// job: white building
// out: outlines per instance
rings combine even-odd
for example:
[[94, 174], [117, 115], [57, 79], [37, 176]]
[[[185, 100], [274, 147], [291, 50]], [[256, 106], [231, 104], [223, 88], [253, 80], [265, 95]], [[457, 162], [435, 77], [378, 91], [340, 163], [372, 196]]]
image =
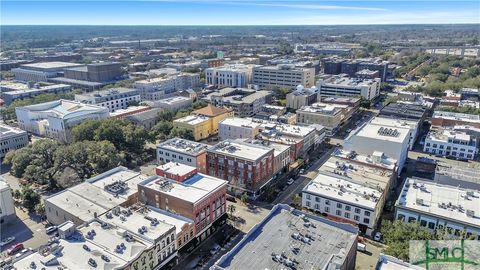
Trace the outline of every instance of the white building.
[[337, 96], [354, 97], [361, 97], [367, 100], [372, 100], [376, 98], [380, 93], [380, 86], [381, 82], [380, 78], [372, 79], [363, 79], [351, 78], [341, 75], [334, 75], [329, 77], [318, 80], [316, 85], [319, 90], [319, 97], [333, 97]]
[[65, 71], [65, 69], [76, 67], [81, 67], [85, 65], [80, 64], [65, 62], [41, 62], [39, 63], [33, 63], [21, 65], [19, 68], [15, 68], [11, 70], [15, 77], [15, 81], [28, 82], [46, 82], [50, 78], [57, 77], [60, 73]]
[[16, 215], [14, 203], [12, 195], [12, 190], [9, 185], [5, 182], [3, 178], [0, 178], [0, 223], [2, 224], [7, 223], [15, 219], [16, 219]]
[[115, 88], [106, 90], [80, 94], [75, 94], [75, 100], [81, 102], [85, 104], [92, 104], [108, 108], [110, 113], [114, 111], [127, 108], [131, 102], [140, 102], [140, 96], [139, 91], [135, 89], [123, 88]]
[[433, 230], [447, 230], [450, 235], [459, 236], [465, 231], [467, 238], [474, 234], [476, 239], [480, 240], [480, 192], [477, 190], [460, 188], [453, 186], [443, 185], [426, 180], [411, 178], [407, 178], [400, 195], [396, 203], [395, 218], [408, 222], [417, 222], [423, 227]]
[[393, 128], [386, 126], [370, 124], [366, 124], [350, 133], [350, 134], [344, 142], [344, 149], [348, 151], [354, 151], [359, 154], [372, 156], [381, 154], [398, 161], [398, 174], [400, 174], [402, 170], [406, 160], [408, 152], [410, 135], [410, 130], [407, 128]]
[[318, 97], [318, 90], [314, 85], [310, 88], [305, 88], [301, 85], [300, 85], [298, 86], [297, 86], [296, 90], [286, 95], [287, 102], [287, 106], [288, 108], [297, 109], [301, 108], [303, 106], [307, 106], [312, 104], [316, 102]]
[[171, 96], [176, 91], [188, 89], [193, 88], [197, 88], [200, 84], [200, 78], [199, 74], [181, 73], [179, 74], [172, 75], [165, 77], [160, 77], [148, 79], [137, 81], [134, 84], [134, 88], [140, 90], [141, 100], [148, 100], [153, 101], [165, 98]]
[[402, 119], [390, 118], [378, 116], [373, 118], [370, 122], [371, 123], [376, 125], [380, 125], [393, 128], [407, 128], [410, 130], [409, 135], [409, 150], [412, 150], [416, 140], [418, 132], [419, 126], [419, 121], [410, 120]]
[[219, 136], [221, 140], [232, 139], [243, 139], [241, 138], [250, 139], [254, 139], [256, 135], [260, 132], [260, 125], [261, 127], [260, 121], [255, 121], [250, 118], [245, 118], [234, 117], [230, 118], [225, 118], [223, 121], [219, 123]]
[[70, 92], [72, 88], [70, 85], [62, 84], [49, 84], [43, 85], [39, 83], [34, 84], [32, 83], [24, 84], [26, 83], [17, 83], [9, 82], [5, 81], [0, 83], [0, 94], [2, 98], [6, 105], [10, 105], [14, 101], [32, 98], [41, 94], [53, 93], [56, 94]]
[[173, 138], [168, 140], [157, 145], [157, 164], [164, 164], [170, 162], [175, 162], [191, 166], [197, 168], [201, 172], [206, 172], [206, 151], [209, 146], [205, 144], [184, 139], [178, 138]]
[[86, 120], [90, 120], [103, 119], [109, 117], [109, 110], [106, 108], [94, 105], [84, 104], [79, 102], [66, 100], [61, 100], [15, 108], [19, 127], [26, 131], [37, 135], [52, 138], [64, 142], [70, 142], [70, 129]]
[[205, 78], [206, 84], [215, 86], [220, 87], [246, 87], [252, 80], [252, 70], [254, 66], [250, 65], [237, 64], [235, 65], [228, 65], [221, 67], [214, 67], [205, 69]]
[[302, 85], [307, 88], [314, 86], [315, 74], [315, 68], [300, 68], [293, 65], [279, 65], [277, 66], [261, 66], [253, 68], [253, 84], [257, 85], [261, 88], [284, 87], [293, 89], [299, 85]]
[[23, 130], [9, 126], [3, 123], [0, 123], [0, 159], [3, 159], [8, 152], [12, 150], [16, 150], [27, 146], [29, 142], [27, 132]]
[[[179, 96], [174, 96], [172, 97], [166, 98], [158, 100], [152, 102], [151, 101], [151, 106], [155, 108], [161, 108], [176, 111], [187, 108], [191, 107], [193, 103], [192, 99], [187, 97]], [[150, 103], [150, 102], [146, 102], [147, 104]]]
[[459, 131], [452, 129], [446, 129], [440, 128], [438, 129], [431, 129], [425, 139], [424, 147], [423, 151], [428, 153], [450, 157], [456, 157], [454, 158], [473, 160], [478, 152], [477, 140], [478, 140], [475, 136], [467, 134], [466, 132]]
[[395, 186], [396, 176], [396, 161], [385, 157], [378, 159], [371, 159], [366, 156], [355, 154], [340, 150], [336, 150], [328, 160], [320, 167], [318, 175], [303, 189], [302, 202], [302, 206], [316, 212], [322, 213], [341, 221], [357, 225], [361, 231], [369, 233], [375, 229], [383, 209], [385, 202], [388, 198], [391, 188]]

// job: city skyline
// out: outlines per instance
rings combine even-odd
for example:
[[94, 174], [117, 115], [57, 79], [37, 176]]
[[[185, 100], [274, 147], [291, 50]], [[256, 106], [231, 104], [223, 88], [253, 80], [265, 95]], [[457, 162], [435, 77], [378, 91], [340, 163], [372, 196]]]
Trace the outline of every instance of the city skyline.
[[1, 1], [1, 25], [354, 25], [377, 24], [463, 24], [480, 23], [480, 1], [405, 1], [401, 2], [385, 1], [233, 1], [212, 0], [182, 1], [155, 0], [150, 1], [39, 1]]

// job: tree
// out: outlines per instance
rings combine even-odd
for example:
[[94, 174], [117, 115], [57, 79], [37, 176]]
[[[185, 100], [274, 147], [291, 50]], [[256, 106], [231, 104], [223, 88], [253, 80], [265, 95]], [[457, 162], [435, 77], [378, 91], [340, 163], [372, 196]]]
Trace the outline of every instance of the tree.
[[23, 206], [29, 210], [29, 211], [33, 211], [38, 203], [40, 202], [40, 196], [29, 186], [24, 186], [22, 189], [22, 200]]
[[207, 103], [203, 101], [198, 100], [194, 102], [193, 101], [192, 108], [195, 110], [202, 108], [207, 106]]
[[193, 131], [189, 129], [177, 127], [175, 127], [171, 130], [170, 137], [178, 137], [189, 140], [194, 140], [195, 138], [193, 134]]
[[163, 110], [159, 112], [157, 118], [160, 121], [165, 121], [172, 122], [175, 115], [175, 113], [173, 111], [169, 110]]
[[72, 128], [71, 133], [71, 137], [73, 142], [85, 141], [86, 140], [93, 141], [94, 139], [95, 134], [95, 130], [99, 128], [101, 122], [97, 120], [87, 120]]
[[230, 214], [230, 216], [233, 216], [233, 214], [236, 210], [236, 209], [235, 205], [231, 204], [229, 204], [227, 208], [227, 210]]
[[41, 216], [45, 215], [45, 207], [43, 203], [40, 203], [36, 204], [34, 209], [37, 214]]
[[248, 193], [243, 193], [240, 198], [240, 199], [243, 204], [247, 204], [249, 202], [249, 198], [247, 194]]
[[56, 187], [56, 182], [54, 176], [58, 172], [60, 167], [56, 166], [55, 158], [56, 156], [55, 152], [59, 146], [59, 143], [53, 140], [49, 139], [43, 139], [38, 141], [37, 141], [29, 147], [27, 151], [31, 158], [30, 163], [24, 170], [23, 177], [29, 180], [32, 180], [40, 184], [48, 183], [52, 189], [53, 188]]
[[13, 193], [13, 197], [18, 200], [19, 199], [21, 199], [22, 195], [20, 190], [18, 189], [16, 189]]
[[296, 193], [292, 195], [291, 198], [293, 204], [296, 205], [300, 205], [301, 201], [301, 197], [297, 194]]
[[173, 123], [168, 121], [160, 121], [150, 129], [149, 135], [152, 141], [159, 140], [163, 140], [169, 136], [171, 131], [173, 128]]

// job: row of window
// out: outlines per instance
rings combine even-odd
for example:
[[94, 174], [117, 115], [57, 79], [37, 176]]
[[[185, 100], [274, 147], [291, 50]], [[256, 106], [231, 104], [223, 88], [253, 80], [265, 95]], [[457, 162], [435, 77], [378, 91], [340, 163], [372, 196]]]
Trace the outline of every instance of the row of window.
[[[343, 212], [343, 216], [341, 210], [336, 210], [335, 215], [339, 217], [344, 217], [348, 219], [351, 219], [351, 214], [348, 212]], [[353, 215], [353, 219], [358, 222], [360, 222], [360, 216], [358, 215]], [[324, 213], [330, 213], [330, 207], [326, 206], [325, 208], [324, 206]], [[370, 219], [368, 218], [364, 218], [363, 221], [363, 223], [368, 224], [370, 223]], [[320, 211], [320, 206], [319, 204], [315, 204], [314, 207], [314, 209]], [[311, 207], [311, 205], [310, 201], [307, 201], [306, 204], [307, 207]]]
[[[306, 199], [309, 200], [312, 199], [313, 196], [315, 201], [316, 202], [320, 203], [322, 199], [324, 200], [324, 204], [327, 205], [331, 205], [331, 201], [330, 200], [308, 194], [306, 194]], [[352, 210], [352, 206], [346, 204], [338, 203], [337, 201], [336, 205], [337, 209], [343, 209], [343, 207], [345, 211], [350, 211]], [[362, 214], [362, 209], [361, 209], [357, 207], [353, 207], [356, 214]], [[368, 217], [371, 215], [371, 211], [365, 210], [364, 209], [363, 214]], [[306, 202], [308, 207], [309, 205], [310, 207], [310, 202], [308, 201]]]

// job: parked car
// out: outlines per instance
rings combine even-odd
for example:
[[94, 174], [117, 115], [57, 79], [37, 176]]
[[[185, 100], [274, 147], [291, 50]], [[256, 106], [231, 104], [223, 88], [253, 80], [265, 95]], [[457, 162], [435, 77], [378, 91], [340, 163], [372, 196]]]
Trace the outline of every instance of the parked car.
[[22, 243], [19, 243], [13, 246], [9, 249], [8, 249], [7, 253], [8, 255], [12, 255], [21, 250], [25, 248], [24, 247]]
[[374, 236], [374, 240], [379, 242], [379, 240], [380, 242], [382, 238], [382, 234], [380, 232], [376, 232]]
[[357, 243], [357, 250], [360, 251], [365, 252], [366, 250], [366, 245], [362, 243]]
[[215, 244], [210, 251], [210, 254], [213, 255], [217, 253], [220, 249], [220, 246], [217, 244]]
[[295, 179], [291, 178], [287, 181], [287, 185], [290, 185], [294, 183], [294, 180]]
[[300, 169], [299, 173], [302, 174], [306, 171], [304, 169]]
[[57, 230], [59, 228], [56, 226], [51, 226], [46, 228], [46, 233], [49, 234]]
[[7, 245], [15, 240], [15, 237], [11, 236], [13, 237], [9, 237], [1, 240], [0, 245], [0, 247], [6, 246]]

